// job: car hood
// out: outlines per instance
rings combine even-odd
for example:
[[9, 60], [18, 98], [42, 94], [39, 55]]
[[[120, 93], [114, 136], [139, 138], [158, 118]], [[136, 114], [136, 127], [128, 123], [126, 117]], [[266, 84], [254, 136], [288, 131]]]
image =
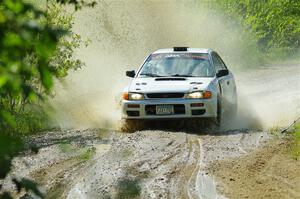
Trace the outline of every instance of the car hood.
[[186, 93], [198, 90], [202, 90], [206, 89], [213, 79], [214, 78], [172, 78], [167, 77], [165, 78], [150, 78], [146, 77], [148, 78], [136, 78], [132, 80], [128, 88], [129, 92], [153, 93], [162, 93], [181, 92]]

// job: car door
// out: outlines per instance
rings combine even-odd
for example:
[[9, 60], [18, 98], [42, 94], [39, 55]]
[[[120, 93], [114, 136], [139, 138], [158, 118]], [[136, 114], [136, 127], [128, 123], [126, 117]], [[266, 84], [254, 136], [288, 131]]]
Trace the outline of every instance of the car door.
[[[219, 85], [221, 98], [222, 102], [222, 106], [225, 110], [230, 107], [228, 106], [233, 103], [234, 103], [234, 96], [235, 84], [232, 73], [230, 71], [229, 74], [225, 76], [219, 77], [218, 76], [218, 81]], [[218, 54], [215, 52], [213, 52], [212, 55], [212, 59], [215, 66], [216, 72], [217, 73], [221, 70], [228, 70], [225, 64]]]

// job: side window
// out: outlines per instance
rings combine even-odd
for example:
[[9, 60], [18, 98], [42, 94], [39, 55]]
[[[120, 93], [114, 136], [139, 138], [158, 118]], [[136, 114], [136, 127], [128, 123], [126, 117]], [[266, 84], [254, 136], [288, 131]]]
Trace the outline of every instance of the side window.
[[223, 61], [217, 53], [216, 56], [220, 64], [222, 69], [225, 70], [227, 70], [227, 68]]
[[227, 70], [227, 68], [223, 61], [222, 60], [217, 53], [213, 52], [212, 55], [212, 59], [215, 66], [216, 72], [218, 72], [220, 70]]
[[211, 55], [212, 55], [212, 59], [216, 72], [216, 73], [220, 70], [222, 70], [222, 61], [221, 63], [216, 54], [216, 53], [213, 52]]

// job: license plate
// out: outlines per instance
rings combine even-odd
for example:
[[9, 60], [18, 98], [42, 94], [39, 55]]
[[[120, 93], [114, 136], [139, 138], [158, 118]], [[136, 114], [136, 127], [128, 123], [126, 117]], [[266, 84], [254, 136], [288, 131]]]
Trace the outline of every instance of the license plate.
[[170, 115], [174, 113], [174, 109], [172, 105], [165, 105], [161, 106], [156, 106], [156, 114], [159, 115]]

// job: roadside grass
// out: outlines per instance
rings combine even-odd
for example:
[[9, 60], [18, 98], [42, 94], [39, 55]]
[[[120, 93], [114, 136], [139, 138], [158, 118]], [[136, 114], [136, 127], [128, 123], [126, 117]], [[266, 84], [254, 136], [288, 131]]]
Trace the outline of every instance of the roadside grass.
[[14, 125], [15, 126], [11, 126], [0, 123], [0, 126], [2, 133], [13, 135], [22, 136], [28, 136], [32, 135], [48, 130], [53, 129], [53, 128], [50, 124], [50, 116], [42, 110], [35, 109], [33, 108], [34, 109], [23, 111], [25, 112], [17, 113], [13, 113]]
[[78, 148], [75, 146], [69, 143], [63, 143], [59, 144], [59, 149], [64, 153], [70, 154], [74, 152], [77, 154], [75, 157], [78, 161], [83, 162], [85, 162], [91, 159], [95, 153], [96, 152], [94, 147], [92, 148], [88, 147]]
[[52, 120], [54, 112], [54, 111], [51, 107], [51, 106], [46, 103], [41, 104], [43, 105], [35, 104], [33, 104], [27, 105], [23, 111], [16, 111], [12, 113], [13, 117], [15, 118], [15, 122], [16, 124], [14, 128], [10, 128], [6, 129], [7, 131], [18, 134], [24, 136], [28, 136], [40, 133], [45, 131], [54, 129], [53, 124], [52, 126], [53, 120]]
[[292, 158], [298, 160], [300, 156], [300, 122], [299, 122], [295, 124], [293, 129], [290, 133], [292, 137], [292, 143], [290, 147], [290, 153], [292, 156]]
[[77, 159], [81, 162], [85, 162], [91, 159], [92, 159], [92, 158], [96, 151], [95, 152], [95, 148], [83, 148], [82, 151], [81, 151], [79, 156], [77, 156]]
[[274, 135], [280, 135], [280, 133], [282, 129], [278, 126], [274, 126], [270, 128], [269, 127], [268, 132]]
[[69, 143], [62, 143], [58, 145], [60, 150], [62, 151], [60, 152], [67, 153], [71, 153], [74, 149], [74, 147]]

